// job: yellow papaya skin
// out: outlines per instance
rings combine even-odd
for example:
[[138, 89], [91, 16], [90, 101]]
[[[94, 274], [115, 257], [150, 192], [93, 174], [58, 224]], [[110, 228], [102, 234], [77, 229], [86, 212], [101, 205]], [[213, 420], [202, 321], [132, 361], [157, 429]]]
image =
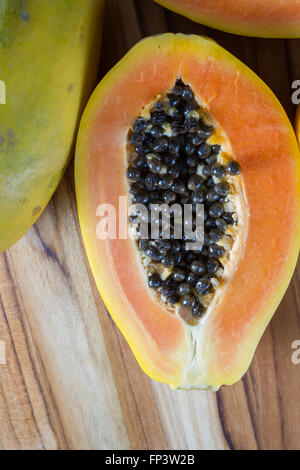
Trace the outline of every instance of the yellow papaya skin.
[[0, 79], [6, 90], [5, 104], [0, 105], [0, 252], [4, 251], [25, 234], [43, 211], [60, 181], [71, 154], [81, 111], [95, 83], [100, 49], [103, 0], [39, 0], [0, 0]]
[[223, 31], [240, 35], [270, 38], [300, 38], [300, 4], [298, 0], [193, 0], [153, 0], [161, 5], [177, 13], [182, 15], [195, 22]]

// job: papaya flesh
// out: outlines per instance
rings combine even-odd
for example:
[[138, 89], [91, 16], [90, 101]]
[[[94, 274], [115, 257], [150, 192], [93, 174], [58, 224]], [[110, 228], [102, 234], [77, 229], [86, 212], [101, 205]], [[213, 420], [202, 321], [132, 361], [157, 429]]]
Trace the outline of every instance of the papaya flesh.
[[300, 37], [300, 3], [296, 0], [229, 0], [154, 0], [159, 4], [167, 8], [185, 16], [190, 19], [201, 24], [231, 33], [242, 35], [270, 38], [296, 38]]
[[[173, 388], [209, 388], [215, 390], [225, 384], [231, 384], [239, 380], [248, 368], [259, 340], [277, 307], [287, 287], [295, 267], [299, 249], [300, 182], [299, 175], [300, 155], [294, 132], [283, 109], [271, 91], [252, 71], [213, 41], [197, 36], [166, 34], [142, 40], [113, 68], [97, 87], [88, 104], [81, 121], [75, 155], [75, 178], [80, 224], [89, 261], [99, 290], [112, 317], [126, 338], [143, 370], [155, 380], [169, 384]], [[128, 132], [143, 109], [159, 96], [169, 94], [178, 78], [191, 87], [197, 100], [220, 127], [228, 142], [233, 156], [242, 166], [243, 195], [244, 207], [241, 231], [243, 235], [232, 253], [232, 268], [223, 285], [216, 293], [215, 301], [197, 325], [192, 326], [157, 300], [148, 286], [138, 255], [135, 241], [127, 237], [101, 239], [96, 235], [99, 219], [97, 210], [100, 204], [110, 204], [116, 208], [117, 227], [120, 221], [119, 196], [129, 197], [126, 177]]]
[[19, 239], [33, 224], [44, 209], [60, 181], [71, 154], [81, 112], [95, 83], [98, 63], [101, 34], [102, 0], [79, 0], [72, 2], [65, 0], [47, 0], [43, 1], [1, 0], [0, 5], [0, 78], [6, 89], [6, 104], [0, 104], [0, 252], [4, 251]]

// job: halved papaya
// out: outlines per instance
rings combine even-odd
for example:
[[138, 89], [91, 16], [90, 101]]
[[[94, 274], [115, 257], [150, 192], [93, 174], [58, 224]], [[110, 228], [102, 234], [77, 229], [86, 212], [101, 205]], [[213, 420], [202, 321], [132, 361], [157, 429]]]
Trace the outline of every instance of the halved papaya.
[[158, 3], [167, 8], [185, 16], [194, 21], [224, 31], [241, 35], [262, 37], [279, 38], [283, 38], [300, 37], [300, 5], [298, 0], [238, 0], [154, 0]]
[[[300, 222], [300, 204], [299, 151], [293, 130], [283, 109], [271, 91], [252, 71], [213, 41], [199, 36], [165, 34], [142, 40], [112, 69], [95, 90], [82, 117], [76, 149], [75, 166], [76, 189], [81, 229], [90, 264], [98, 287], [110, 313], [126, 338], [141, 366], [148, 375], [175, 388], [210, 388], [216, 390], [222, 385], [235, 383], [247, 370], [259, 340], [285, 292], [295, 267], [299, 248]], [[140, 239], [124, 236], [124, 230], [115, 238], [99, 234], [103, 203], [116, 208], [117, 227], [123, 219], [124, 205], [119, 208], [119, 196], [147, 205], [150, 200], [175, 200], [182, 205], [190, 200], [203, 202], [206, 242], [200, 250], [186, 252], [185, 240]], [[221, 238], [231, 243], [212, 243]]]

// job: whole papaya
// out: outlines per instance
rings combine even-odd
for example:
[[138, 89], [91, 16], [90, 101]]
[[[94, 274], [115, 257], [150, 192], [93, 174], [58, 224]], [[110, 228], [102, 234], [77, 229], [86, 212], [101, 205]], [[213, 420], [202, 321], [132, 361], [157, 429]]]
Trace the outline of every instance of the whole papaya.
[[0, 0], [0, 78], [3, 92], [6, 96], [0, 100], [0, 253], [15, 243], [30, 228], [46, 206], [61, 179], [64, 170], [72, 153], [74, 139], [81, 111], [95, 83], [98, 65], [101, 36], [101, 27], [103, 0], [26, 0]]

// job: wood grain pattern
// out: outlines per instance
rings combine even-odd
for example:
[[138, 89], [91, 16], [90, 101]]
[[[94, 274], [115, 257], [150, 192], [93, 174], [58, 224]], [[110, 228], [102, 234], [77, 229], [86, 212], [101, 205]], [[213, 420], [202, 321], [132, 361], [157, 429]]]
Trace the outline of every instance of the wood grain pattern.
[[[153, 382], [141, 371], [124, 339], [112, 321], [96, 289], [83, 247], [78, 223], [72, 170], [71, 166], [46, 211], [24, 238], [0, 257], [0, 341], [6, 345], [6, 364], [0, 364], [0, 449], [287, 449], [300, 449], [300, 403], [298, 399], [300, 382], [300, 365], [294, 365], [291, 360], [293, 340], [300, 339], [300, 268], [299, 264], [287, 293], [261, 341], [250, 369], [239, 383], [231, 387], [224, 387], [217, 393], [198, 391], [171, 391], [167, 386]], [[201, 26], [163, 9], [151, 0], [107, 0], [100, 78], [143, 36], [169, 31], [203, 34], [212, 37], [255, 70], [276, 93], [293, 121], [295, 110], [291, 102], [291, 82], [300, 78], [299, 40], [269, 40], [237, 37]]]

